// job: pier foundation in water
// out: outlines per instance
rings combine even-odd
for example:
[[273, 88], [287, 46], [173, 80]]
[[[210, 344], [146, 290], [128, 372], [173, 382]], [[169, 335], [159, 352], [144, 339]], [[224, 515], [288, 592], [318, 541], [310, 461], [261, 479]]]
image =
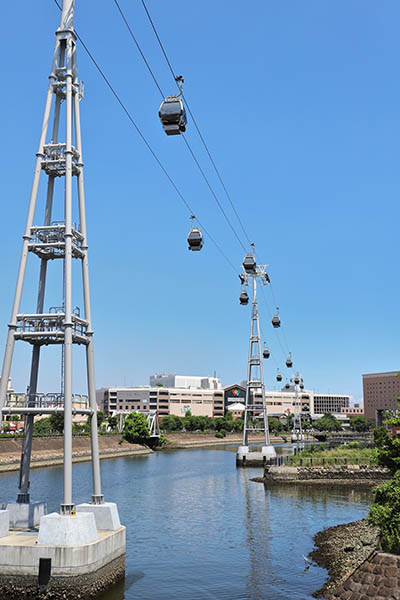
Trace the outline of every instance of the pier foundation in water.
[[[11, 531], [6, 532], [3, 527], [0, 542], [0, 597], [9, 600], [19, 600], [23, 599], [36, 600], [47, 598], [69, 600], [92, 598], [125, 577], [125, 527], [120, 526], [115, 530], [97, 530], [95, 515], [91, 512], [79, 512], [75, 515], [66, 516], [55, 513], [42, 517], [39, 530]], [[2, 521], [6, 520], [5, 514]]]

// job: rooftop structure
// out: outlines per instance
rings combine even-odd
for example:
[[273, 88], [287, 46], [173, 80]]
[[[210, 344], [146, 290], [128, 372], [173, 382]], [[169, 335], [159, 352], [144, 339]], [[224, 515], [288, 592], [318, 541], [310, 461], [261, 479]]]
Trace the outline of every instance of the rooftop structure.
[[220, 379], [215, 376], [214, 377], [204, 376], [191, 376], [171, 374], [157, 374], [150, 376], [150, 386], [161, 386], [170, 388], [195, 389], [215, 389], [213, 390], [221, 389], [221, 384]]

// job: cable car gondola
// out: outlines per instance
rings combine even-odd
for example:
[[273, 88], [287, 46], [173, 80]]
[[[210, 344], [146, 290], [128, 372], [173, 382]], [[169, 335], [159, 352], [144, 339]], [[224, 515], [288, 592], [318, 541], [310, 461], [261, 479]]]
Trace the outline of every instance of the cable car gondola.
[[296, 374], [293, 379], [294, 382], [297, 386], [300, 382], [300, 379], [298, 375], [299, 374]]
[[181, 90], [179, 94], [166, 97], [159, 108], [159, 116], [163, 129], [167, 135], [179, 135], [186, 131], [187, 117], [182, 98], [180, 97], [182, 93], [182, 83], [184, 82], [182, 75], [175, 78]]
[[247, 291], [243, 290], [240, 295], [240, 299], [239, 297], [240, 303], [242, 305], [247, 305], [249, 301], [249, 297]]
[[301, 380], [300, 385], [299, 387], [301, 387], [299, 388], [303, 390], [304, 388], [304, 384]]
[[277, 312], [276, 313], [273, 317], [272, 320], [272, 324], [274, 328], [279, 328], [281, 325], [280, 317], [279, 316], [279, 308], [277, 308]]
[[282, 375], [279, 371], [279, 370], [278, 368], [278, 372], [276, 376], [276, 380], [279, 382], [283, 381], [282, 380]]
[[253, 254], [247, 254], [244, 259], [243, 262], [243, 267], [246, 272], [247, 273], [252, 274], [256, 273], [256, 262], [254, 257]]
[[191, 229], [188, 235], [187, 241], [188, 243], [188, 249], [194, 251], [200, 251], [203, 246], [203, 239], [201, 231], [198, 227], [193, 227], [193, 220], [196, 218], [193, 216], [191, 216]]
[[263, 354], [263, 358], [266, 359], [268, 359], [270, 356], [270, 351], [268, 347], [264, 344]]
[[286, 361], [286, 365], [289, 369], [290, 368], [294, 365], [293, 364], [291, 356], [291, 353], [289, 353], [289, 356]]
[[287, 380], [285, 384], [285, 389], [290, 389], [290, 384]]

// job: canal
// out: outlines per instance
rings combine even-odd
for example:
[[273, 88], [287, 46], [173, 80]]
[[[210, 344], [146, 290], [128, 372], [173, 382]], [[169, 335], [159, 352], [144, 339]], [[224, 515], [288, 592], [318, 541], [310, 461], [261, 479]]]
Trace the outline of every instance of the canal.
[[[127, 527], [127, 577], [125, 582], [102, 596], [101, 600], [204, 600], [208, 599], [245, 600], [311, 600], [312, 594], [326, 580], [326, 571], [313, 565], [306, 571], [304, 558], [313, 548], [312, 538], [316, 532], [326, 527], [363, 518], [368, 512], [369, 492], [342, 487], [314, 486], [277, 486], [266, 490], [263, 484], [252, 482], [249, 478], [261, 475], [262, 469], [236, 469], [233, 450], [219, 448], [164, 451], [145, 456], [120, 458], [102, 461], [103, 489], [106, 499], [118, 502], [121, 520]], [[62, 467], [33, 470], [31, 490], [33, 500], [48, 499], [50, 511], [59, 509], [63, 480]], [[89, 501], [91, 493], [91, 467], [87, 462], [74, 465], [74, 499], [76, 503]], [[14, 499], [19, 475], [13, 473], [0, 475], [2, 500]]]

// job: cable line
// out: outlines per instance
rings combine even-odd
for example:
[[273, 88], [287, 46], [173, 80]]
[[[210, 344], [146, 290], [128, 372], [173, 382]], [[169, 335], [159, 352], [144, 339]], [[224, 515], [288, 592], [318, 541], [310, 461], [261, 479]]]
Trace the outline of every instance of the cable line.
[[[201, 132], [199, 126], [191, 109], [188, 101], [183, 92], [181, 93], [182, 97], [204, 147], [228, 200], [231, 206], [248, 243], [250, 246], [251, 242], [250, 239], [229, 193], [210, 151], [204, 137]], [[160, 47], [172, 75], [178, 88], [180, 89], [178, 84], [175, 79], [175, 73], [161, 40], [157, 30], [148, 9], [144, 0], [141, 0], [143, 6], [149, 21]]]
[[[242, 222], [220, 173], [212, 156], [204, 137], [201, 132], [190, 106], [179, 84], [176, 80], [175, 73], [159, 34], [145, 2], [145, 0], [141, 0], [144, 9], [152, 29], [160, 47], [172, 76], [179, 90], [194, 124], [203, 145], [225, 193], [243, 232], [250, 246], [251, 244], [249, 236]], [[230, 221], [218, 199], [206, 176], [184, 134], [181, 134], [196, 164], [226, 220], [242, 248], [246, 253], [246, 249]], [[141, 50], [136, 41], [135, 37], [131, 34], [153, 78], [154, 76]], [[285, 332], [281, 324], [283, 340], [289, 354], [290, 351]], [[117, 0], [114, 0], [130, 32], [131, 31], [126, 19], [120, 8]], [[273, 299], [275, 305], [278, 306], [273, 288], [271, 284], [271, 291]], [[283, 354], [285, 354], [278, 332], [276, 332]], [[161, 88], [156, 81], [157, 88]], [[266, 301], [265, 295], [263, 293], [265, 301]]]
[[[191, 110], [178, 82], [177, 81], [173, 69], [146, 5], [142, 0], [142, 3], [161, 49], [167, 62], [170, 71], [186, 105], [208, 155], [226, 192], [226, 188], [218, 171], [203, 137]], [[185, 143], [192, 157], [204, 180], [219, 208], [233, 233], [245, 253], [247, 248], [245, 247], [227, 215], [201, 165], [188, 141], [184, 135], [182, 135]], [[117, 0], [113, 0], [116, 6], [150, 74], [162, 97], [165, 98], [164, 94], [130, 26], [127, 19]], [[250, 242], [246, 232], [243, 227], [238, 214], [228, 194], [228, 198], [235, 213], [250, 244]]]
[[[144, 143], [180, 198], [188, 210], [191, 215], [195, 213], [183, 195], [157, 155], [144, 135], [121, 99], [115, 90], [107, 77], [78, 33], [75, 28], [74, 32], [81, 44], [103, 79], [129, 120]], [[236, 274], [237, 269], [223, 251], [213, 237], [200, 221], [201, 220], [197, 219], [198, 223]], [[53, 0], [60, 10], [62, 10], [60, 5], [57, 0]]]
[[146, 58], [127, 20], [118, 2], [118, 0], [114, 0], [114, 2], [134, 42], [145, 64], [151, 75], [151, 76], [161, 95], [164, 99], [165, 96]]

